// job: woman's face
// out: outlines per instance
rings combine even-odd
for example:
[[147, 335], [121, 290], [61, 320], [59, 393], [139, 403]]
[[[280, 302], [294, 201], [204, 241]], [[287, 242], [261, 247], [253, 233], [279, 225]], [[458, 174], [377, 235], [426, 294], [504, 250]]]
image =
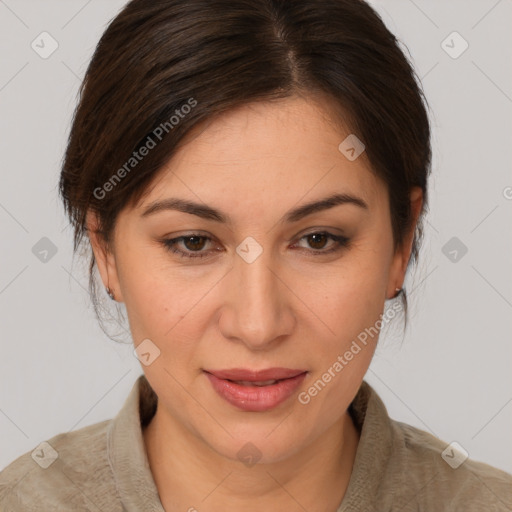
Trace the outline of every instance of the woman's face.
[[[158, 412], [169, 426], [200, 440], [219, 454], [235, 460], [253, 449], [262, 462], [280, 461], [306, 446], [342, 420], [359, 387], [373, 355], [385, 302], [402, 284], [411, 244], [394, 254], [387, 189], [369, 170], [364, 152], [352, 161], [338, 147], [351, 132], [342, 133], [327, 120], [320, 104], [295, 97], [278, 102], [251, 104], [216, 119], [178, 152], [159, 176], [150, 192], [136, 208], [122, 211], [117, 221], [112, 252], [105, 258], [94, 244], [102, 280], [114, 290], [117, 300], [125, 303], [135, 346], [143, 342], [142, 368], [159, 398]], [[277, 368], [294, 370], [288, 375], [300, 375], [269, 386], [230, 383], [225, 380], [272, 380], [273, 373], [257, 376], [217, 374], [222, 370], [242, 369], [254, 371]], [[355, 202], [321, 202], [338, 193], [357, 198]], [[172, 200], [195, 205], [180, 209], [154, 205]], [[317, 202], [317, 207], [302, 208]]]

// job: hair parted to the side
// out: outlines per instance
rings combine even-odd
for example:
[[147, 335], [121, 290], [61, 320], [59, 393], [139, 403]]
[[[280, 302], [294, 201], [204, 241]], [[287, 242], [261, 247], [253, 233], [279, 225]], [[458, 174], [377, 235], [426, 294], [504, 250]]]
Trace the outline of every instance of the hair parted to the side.
[[[419, 186], [423, 192], [423, 206], [415, 231], [410, 264], [417, 261], [420, 242], [423, 236], [423, 218], [428, 206], [428, 178], [431, 168], [430, 128], [427, 110], [428, 105], [413, 67], [400, 48], [399, 42], [372, 7], [362, 0], [151, 0], [131, 0], [113, 19], [99, 41], [82, 83], [61, 171], [59, 191], [74, 231], [75, 253], [84, 241], [89, 258], [89, 289], [97, 317], [103, 329], [94, 273], [95, 261], [87, 236], [86, 215], [90, 209], [99, 219], [99, 232], [108, 247], [119, 212], [125, 207], [136, 205], [144, 196], [155, 177], [194, 128], [222, 113], [252, 102], [277, 100], [294, 95], [327, 97], [334, 107], [330, 113], [362, 140], [371, 169], [387, 186], [395, 249], [401, 245], [412, 220], [409, 197], [410, 187]], [[407, 325], [407, 295], [404, 289], [400, 295]], [[146, 155], [135, 162], [133, 154], [140, 152]]]

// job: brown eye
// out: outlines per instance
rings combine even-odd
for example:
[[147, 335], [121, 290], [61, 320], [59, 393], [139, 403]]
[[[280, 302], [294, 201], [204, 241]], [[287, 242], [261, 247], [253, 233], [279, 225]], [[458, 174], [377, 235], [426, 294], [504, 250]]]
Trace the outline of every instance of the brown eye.
[[[300, 240], [304, 240], [308, 246], [304, 248], [309, 251], [308, 252], [314, 255], [324, 255], [338, 251], [345, 247], [348, 247], [349, 243], [349, 238], [339, 235], [335, 235], [329, 232], [325, 232], [315, 232], [304, 235]], [[330, 245], [328, 244], [329, 240], [334, 241]]]
[[193, 251], [197, 251], [203, 249], [205, 244], [206, 243], [204, 243], [207, 238], [203, 236], [194, 236], [196, 235], [192, 236], [183, 237], [183, 243], [185, 247], [189, 250]]
[[202, 250], [212, 238], [198, 234], [192, 234], [190, 235], [181, 236], [173, 239], [163, 239], [161, 242], [165, 248], [183, 258], [202, 258], [210, 255], [211, 251]]
[[311, 247], [315, 249], [323, 249], [328, 240], [328, 238], [325, 233], [313, 233], [315, 234], [307, 235], [308, 242]]

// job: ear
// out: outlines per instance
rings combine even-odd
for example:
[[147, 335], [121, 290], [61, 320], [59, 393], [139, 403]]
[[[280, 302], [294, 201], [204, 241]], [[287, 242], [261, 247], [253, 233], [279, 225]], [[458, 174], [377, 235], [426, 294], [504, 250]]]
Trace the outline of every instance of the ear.
[[97, 215], [92, 210], [88, 210], [86, 217], [86, 223], [87, 231], [96, 262], [103, 284], [105, 288], [109, 287], [113, 291], [116, 302], [123, 302], [122, 292], [120, 287], [116, 262], [113, 247], [110, 248], [103, 236], [99, 231], [99, 221]]
[[397, 249], [393, 259], [389, 280], [387, 294], [387, 298], [393, 298], [396, 294], [396, 288], [402, 288], [408, 263], [411, 255], [415, 229], [423, 203], [423, 193], [420, 187], [416, 186], [411, 188], [410, 196], [412, 220], [409, 231], [405, 235], [402, 245]]

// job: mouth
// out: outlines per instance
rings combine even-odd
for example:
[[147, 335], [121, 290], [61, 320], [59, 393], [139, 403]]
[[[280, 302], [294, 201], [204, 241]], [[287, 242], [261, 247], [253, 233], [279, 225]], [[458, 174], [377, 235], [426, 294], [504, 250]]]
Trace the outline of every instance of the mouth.
[[260, 412], [272, 409], [284, 402], [294, 393], [303, 381], [308, 370], [281, 368], [270, 368], [263, 370], [234, 369], [226, 370], [203, 370], [214, 390], [227, 402], [241, 410], [253, 412]]

